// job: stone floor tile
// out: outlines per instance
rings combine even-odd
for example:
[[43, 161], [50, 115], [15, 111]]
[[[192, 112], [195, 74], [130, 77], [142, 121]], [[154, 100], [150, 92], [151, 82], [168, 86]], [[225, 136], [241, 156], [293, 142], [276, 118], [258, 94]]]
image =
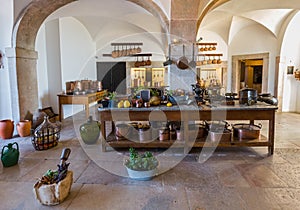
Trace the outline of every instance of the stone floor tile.
[[136, 186], [126, 185], [122, 186], [118, 185], [103, 185], [85, 184], [81, 189], [76, 197], [72, 202], [69, 208], [74, 210], [79, 209], [85, 209], [94, 210], [92, 209], [103, 210], [112, 209], [116, 210], [120, 209], [121, 210], [127, 209], [134, 210], [151, 210], [155, 209], [159, 210], [174, 209], [189, 209], [185, 191], [182, 189], [170, 189], [166, 187], [158, 187]]
[[250, 188], [236, 188], [238, 193], [243, 201], [244, 201], [246, 209], [249, 210], [255, 209], [256, 210], [267, 210], [265, 209], [279, 210], [281, 209], [279, 205], [271, 198], [268, 196], [266, 192], [263, 188], [252, 187]]
[[245, 179], [246, 179], [250, 186], [255, 187], [287, 187], [288, 185], [273, 172], [270, 168], [263, 164], [240, 164], [242, 165], [237, 165], [237, 168]]
[[278, 177], [286, 183], [291, 188], [300, 188], [300, 163], [296, 165], [290, 164], [274, 164], [270, 166], [270, 167]]
[[[295, 204], [296, 203], [300, 204], [300, 195], [299, 193], [300, 189], [282, 188], [265, 188], [265, 193], [268, 198], [268, 200], [274, 200], [272, 201], [280, 206], [283, 205]], [[300, 206], [297, 207], [300, 208]]]
[[227, 163], [220, 162], [218, 163], [210, 164], [210, 167], [215, 171], [220, 182], [224, 187], [250, 187], [249, 183], [247, 181], [242, 175], [238, 169], [237, 169], [235, 164], [233, 163], [225, 162]]
[[[43, 205], [37, 201], [33, 192], [33, 187], [34, 183], [30, 182], [4, 182], [0, 181], [0, 190], [1, 204], [0, 209], [6, 210], [11, 209], [38, 210], [42, 210], [53, 209], [58, 210], [67, 209], [70, 204], [74, 198], [78, 193], [82, 185], [80, 184], [73, 183], [71, 189], [69, 196], [60, 204], [53, 206], [49, 206]], [[6, 200], [8, 202], [2, 202]]]
[[207, 209], [207, 210], [211, 209], [234, 210], [246, 209], [246, 204], [237, 191], [235, 190], [236, 188], [219, 187], [215, 187], [203, 186], [203, 187], [195, 189], [196, 188], [186, 188], [190, 209], [196, 210], [197, 209]]
[[[58, 169], [57, 168], [57, 164], [59, 164], [59, 159], [44, 159], [40, 164], [36, 165], [29, 170], [27, 174], [23, 175], [19, 180], [24, 182], [28, 182], [29, 181], [34, 182], [43, 176], [49, 169], [54, 170]], [[82, 161], [78, 160], [76, 161], [72, 161], [72, 163], [70, 163], [69, 169], [73, 171], [74, 171], [73, 179], [76, 180], [84, 170], [87, 166], [89, 161]]]
[[0, 167], [0, 181], [15, 181], [19, 180], [31, 171], [36, 167], [38, 167], [43, 161], [43, 159], [37, 159], [21, 158], [18, 162], [18, 164], [10, 167]]
[[182, 187], [199, 188], [203, 186], [211, 186], [220, 185], [220, 182], [217, 177], [216, 173], [212, 170], [208, 164], [195, 163], [193, 164], [188, 162], [180, 163], [174, 168], [161, 175], [162, 177], [164, 186]]

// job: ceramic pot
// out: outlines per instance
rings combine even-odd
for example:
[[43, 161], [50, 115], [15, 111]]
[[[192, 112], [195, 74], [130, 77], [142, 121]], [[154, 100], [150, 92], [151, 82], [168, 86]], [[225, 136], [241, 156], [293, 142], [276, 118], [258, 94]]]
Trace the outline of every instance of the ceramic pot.
[[14, 127], [14, 121], [7, 119], [3, 120], [1, 120], [0, 123], [0, 138], [5, 139], [11, 139], [13, 135]]
[[82, 124], [80, 127], [80, 133], [81, 137], [85, 144], [95, 144], [99, 138], [100, 134], [100, 126], [98, 122], [99, 121], [94, 121], [91, 116], [90, 115], [86, 123]]
[[125, 166], [127, 170], [128, 174], [131, 179], [145, 181], [150, 180], [157, 175], [157, 168], [153, 169], [154, 170], [143, 171], [139, 171], [133, 170]]
[[[15, 141], [14, 143], [10, 143], [2, 148], [1, 160], [4, 167], [9, 167], [17, 164], [18, 163], [19, 155], [19, 147], [17, 143]], [[15, 144], [15, 148], [13, 147]]]
[[25, 137], [30, 135], [31, 131], [31, 121], [27, 120], [21, 120], [20, 122], [16, 124], [16, 126], [18, 133], [20, 136], [21, 137]]

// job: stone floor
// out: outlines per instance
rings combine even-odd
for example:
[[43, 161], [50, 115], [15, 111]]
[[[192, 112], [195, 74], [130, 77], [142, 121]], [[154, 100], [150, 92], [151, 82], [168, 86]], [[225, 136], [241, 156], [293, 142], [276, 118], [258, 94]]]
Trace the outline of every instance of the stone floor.
[[[80, 143], [73, 118], [68, 118], [63, 121], [63, 128], [58, 146], [44, 151], [37, 151], [33, 148], [30, 137], [22, 138], [15, 137], [9, 140], [0, 140], [1, 148], [9, 142], [18, 142], [20, 149], [20, 157], [18, 165], [6, 168], [0, 167], [0, 209], [24, 209], [28, 210], [39, 209], [123, 209], [141, 209], [145, 210], [160, 209], [164, 210], [169, 209], [191, 210], [228, 209], [232, 210], [239, 209], [292, 209], [300, 209], [300, 115], [292, 113], [276, 113], [275, 151], [273, 156], [267, 156], [267, 148], [251, 148], [217, 149], [210, 158], [203, 163], [199, 163], [198, 159], [200, 151], [194, 150], [185, 157], [171, 169], [149, 181], [137, 181], [108, 172], [102, 168], [116, 168], [122, 175], [124, 167], [120, 168], [120, 159], [112, 157], [117, 153], [106, 152], [108, 158], [112, 153], [110, 159], [91, 160], [88, 150]], [[69, 147], [72, 151], [69, 159], [70, 165], [69, 169], [74, 172], [74, 181], [69, 195], [65, 201], [58, 205], [50, 207], [41, 205], [35, 198], [33, 192], [33, 184], [49, 169], [55, 169], [59, 161], [60, 153], [64, 147]], [[107, 166], [100, 167], [102, 163]]]

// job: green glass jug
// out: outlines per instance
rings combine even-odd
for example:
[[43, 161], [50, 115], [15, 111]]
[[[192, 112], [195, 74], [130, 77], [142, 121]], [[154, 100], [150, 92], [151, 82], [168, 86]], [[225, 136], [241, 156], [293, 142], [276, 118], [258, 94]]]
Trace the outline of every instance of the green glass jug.
[[87, 122], [81, 125], [79, 131], [80, 129], [80, 134], [82, 139], [85, 144], [95, 144], [99, 138], [100, 134], [100, 125], [98, 121], [94, 121], [90, 115], [87, 121]]
[[[15, 141], [14, 143], [10, 143], [2, 148], [1, 160], [4, 167], [9, 167], [17, 164], [18, 163], [19, 155], [19, 147], [17, 143]], [[16, 148], [12, 147], [15, 145]]]

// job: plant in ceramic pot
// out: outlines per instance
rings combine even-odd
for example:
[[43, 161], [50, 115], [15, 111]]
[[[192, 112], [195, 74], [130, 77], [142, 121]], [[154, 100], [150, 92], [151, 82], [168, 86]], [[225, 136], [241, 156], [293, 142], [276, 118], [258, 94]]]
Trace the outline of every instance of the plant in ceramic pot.
[[129, 177], [133, 179], [140, 180], [149, 180], [157, 174], [157, 170], [159, 163], [157, 159], [153, 155], [151, 152], [147, 151], [146, 152], [141, 154], [137, 152], [134, 148], [130, 148], [129, 151], [130, 155], [129, 159], [125, 160], [124, 164], [127, 170]]
[[114, 91], [115, 92], [110, 92], [108, 95], [109, 101], [109, 105], [107, 106], [111, 108], [116, 107], [116, 103], [117, 105], [116, 101], [116, 97], [117, 93]]
[[38, 200], [41, 204], [50, 206], [59, 204], [65, 200], [70, 193], [71, 188], [73, 181], [73, 171], [69, 170], [68, 167], [70, 163], [66, 162], [71, 152], [71, 148], [63, 148], [60, 159], [60, 163], [57, 165], [58, 169], [54, 170], [49, 169], [33, 186], [33, 192], [35, 196], [36, 200]]

